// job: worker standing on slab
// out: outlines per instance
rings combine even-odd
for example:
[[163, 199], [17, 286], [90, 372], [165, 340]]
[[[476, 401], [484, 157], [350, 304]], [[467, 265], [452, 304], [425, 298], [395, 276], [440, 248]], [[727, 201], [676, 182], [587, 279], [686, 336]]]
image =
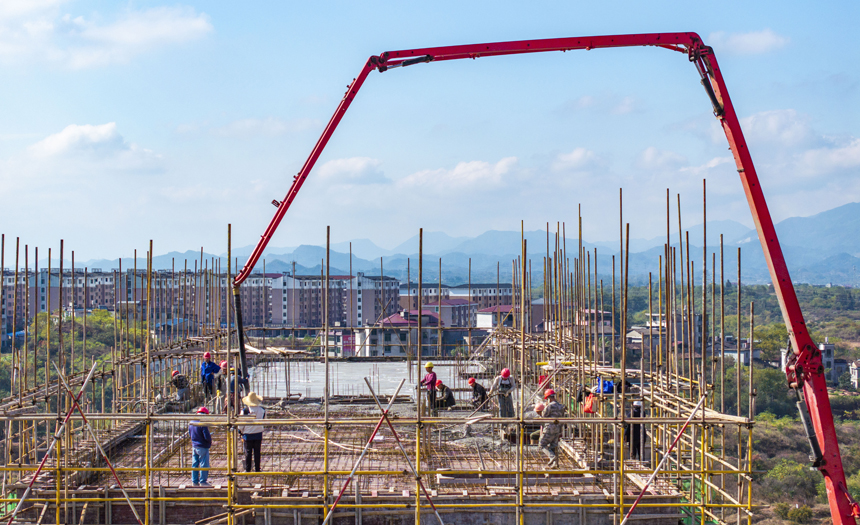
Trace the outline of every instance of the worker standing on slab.
[[220, 367], [214, 378], [216, 391], [216, 412], [220, 413], [225, 411], [227, 402], [226, 398], [228, 394], [228, 376], [227, 361], [223, 359], [220, 363]]
[[436, 384], [437, 397], [436, 408], [437, 409], [451, 410], [456, 405], [456, 401], [452, 390], [447, 386], [443, 384], [443, 381], [437, 379]]
[[214, 389], [215, 375], [219, 373], [220, 367], [212, 361], [211, 353], [207, 351], [203, 355], [203, 361], [201, 364], [201, 383], [203, 384], [204, 392], [204, 397], [207, 401], [213, 396], [215, 391]]
[[420, 384], [425, 386], [427, 390], [427, 401], [429, 410], [434, 411], [436, 403], [436, 388], [437, 377], [433, 370], [434, 367], [432, 362], [427, 362], [425, 365], [426, 374]]
[[[260, 472], [261, 456], [261, 447], [264, 428], [262, 424], [256, 424], [254, 425], [244, 425], [239, 428], [243, 438], [245, 455], [244, 464], [246, 472], [252, 472], [252, 459], [255, 472]], [[255, 392], [250, 392], [246, 397], [242, 398], [242, 402], [245, 406], [242, 412], [245, 415], [252, 415], [258, 420], [262, 420], [265, 416], [265, 409], [261, 406], [263, 401]]]
[[188, 399], [189, 395], [189, 385], [187, 377], [178, 370], [174, 370], [171, 375], [171, 383], [176, 389], [177, 401], [184, 401]]
[[[642, 424], [630, 424], [631, 431], [630, 435], [631, 443], [631, 458], [635, 458], [641, 461], [641, 430]], [[637, 401], [634, 401], [631, 417], [634, 418], [642, 418], [642, 401]]]
[[495, 379], [490, 390], [490, 394], [498, 394], [498, 399], [500, 412], [499, 417], [504, 418], [514, 418], [513, 397], [513, 393], [516, 388], [516, 383], [508, 368], [504, 368], [499, 375]]
[[[189, 433], [192, 445], [192, 486], [209, 486], [207, 481], [210, 467], [209, 451], [212, 442], [209, 427], [199, 421], [192, 421], [189, 427]], [[209, 415], [209, 410], [205, 407], [200, 407], [197, 411], [197, 415]]]
[[542, 426], [539, 445], [543, 453], [549, 457], [548, 467], [553, 468], [558, 468], [558, 460], [557, 449], [562, 430], [562, 424], [556, 420], [564, 416], [566, 410], [563, 404], [556, 401], [556, 392], [552, 389], [547, 389], [544, 394], [544, 398], [546, 405], [540, 413], [540, 416], [545, 419], [552, 419], [553, 421]]
[[484, 386], [476, 381], [477, 380], [473, 377], [468, 378], [468, 383], [472, 388], [472, 396], [471, 403], [474, 409], [478, 409], [484, 406], [488, 398], [487, 392]]

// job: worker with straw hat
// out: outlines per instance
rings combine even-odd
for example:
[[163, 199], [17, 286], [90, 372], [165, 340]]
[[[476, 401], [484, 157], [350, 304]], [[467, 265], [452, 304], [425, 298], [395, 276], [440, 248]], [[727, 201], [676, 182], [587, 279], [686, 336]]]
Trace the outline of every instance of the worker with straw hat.
[[[252, 425], [244, 425], [239, 427], [243, 438], [245, 455], [244, 464], [246, 472], [252, 472], [252, 458], [253, 460], [254, 471], [260, 472], [261, 456], [261, 446], [264, 428], [262, 424], [256, 424]], [[265, 416], [265, 409], [261, 406], [263, 401], [256, 393], [252, 391], [241, 400], [244, 405], [243, 415], [252, 416], [258, 420], [262, 420]]]
[[433, 370], [434, 366], [432, 362], [427, 362], [425, 365], [426, 374], [420, 383], [422, 385], [426, 387], [427, 391], [427, 402], [431, 412], [435, 414], [436, 396], [436, 388], [437, 376]]

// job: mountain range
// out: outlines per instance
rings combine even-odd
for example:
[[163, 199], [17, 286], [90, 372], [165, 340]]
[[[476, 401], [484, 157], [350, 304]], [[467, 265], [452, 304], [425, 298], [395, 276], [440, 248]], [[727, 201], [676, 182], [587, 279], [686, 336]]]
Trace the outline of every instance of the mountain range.
[[[856, 285], [856, 268], [860, 259], [860, 203], [851, 203], [808, 217], [791, 217], [780, 222], [775, 226], [794, 281], [815, 284]], [[454, 237], [442, 232], [425, 232], [423, 242], [423, 281], [438, 282], [440, 258], [442, 262], [442, 281], [451, 284], [467, 282], [471, 260], [471, 282], [511, 282], [512, 263], [520, 254], [520, 232], [491, 230], [474, 237]], [[333, 275], [363, 272], [373, 275], [383, 274], [414, 281], [418, 278], [418, 235], [390, 249], [381, 248], [369, 239], [353, 240], [350, 260], [350, 241], [332, 244], [330, 254], [330, 271]], [[708, 221], [707, 228], [709, 260], [719, 245], [719, 236], [723, 233], [726, 274], [723, 278], [734, 281], [737, 277], [737, 252], [740, 247], [744, 283], [766, 283], [770, 280], [756, 231], [734, 220]], [[325, 259], [324, 246], [302, 245], [295, 247], [269, 247], [264, 255], [265, 271], [277, 273], [292, 271], [293, 263], [297, 274], [319, 275]], [[665, 236], [648, 239], [630, 239], [629, 276], [631, 284], [647, 283], [648, 273], [657, 274], [657, 258], [664, 252]], [[227, 267], [227, 253], [173, 252], [153, 257], [155, 269], [182, 269], [187, 261], [190, 269], [202, 264], [210, 268], [215, 260], [225, 272]], [[524, 232], [535, 282], [541, 279], [543, 259], [547, 251], [547, 231], [536, 230]], [[593, 255], [597, 249], [597, 270], [601, 278], [611, 276], [612, 257], [619, 254], [617, 241], [607, 242], [586, 242], [582, 245]], [[696, 273], [700, 272], [702, 223], [688, 228], [690, 241], [689, 252]], [[110, 269], [120, 266], [116, 260], [94, 260], [78, 263], [78, 267]], [[234, 264], [242, 265], [253, 249], [251, 245], [233, 249]], [[569, 254], [575, 254], [578, 240], [569, 236], [565, 241]], [[678, 247], [679, 236], [677, 230], [669, 235], [673, 246]], [[123, 269], [131, 268], [135, 262], [131, 258], [122, 260]], [[138, 268], [145, 268], [145, 259], [138, 258]], [[554, 233], [550, 233], [550, 250], [554, 249]], [[263, 271], [264, 263], [261, 259], [255, 270]]]

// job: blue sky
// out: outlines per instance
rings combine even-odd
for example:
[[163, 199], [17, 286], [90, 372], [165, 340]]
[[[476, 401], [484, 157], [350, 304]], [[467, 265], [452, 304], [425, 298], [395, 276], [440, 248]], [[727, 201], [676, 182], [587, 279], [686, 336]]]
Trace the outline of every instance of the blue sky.
[[[127, 255], [154, 239], [156, 253], [200, 247], [217, 254], [226, 249], [226, 224], [232, 222], [235, 247], [255, 243], [275, 210], [269, 201], [282, 198], [346, 89], [369, 55], [392, 49], [551, 37], [695, 30], [714, 47], [775, 218], [813, 214], [860, 198], [860, 86], [857, 35], [860, 6], [855, 2], [729, 2], [689, 5], [631, 2], [433, 2], [422, 8], [395, 2], [99, 2], [43, 0], [5, 0], [0, 9], [0, 232], [46, 249], [63, 238], [81, 259]], [[625, 217], [635, 238], [650, 238], [664, 231], [665, 188], [681, 193], [686, 226], [701, 222], [701, 179], [708, 178], [710, 218], [752, 222], [727, 148], [693, 66], [681, 54], [652, 47], [492, 58], [420, 65], [371, 75], [274, 238], [273, 247], [324, 242], [326, 224], [332, 226], [333, 241], [367, 237], [383, 247], [393, 247], [423, 228], [457, 236], [474, 235], [489, 229], [540, 229], [547, 221], [575, 223], [577, 204], [582, 204], [588, 240], [617, 239], [618, 187], [625, 190]]]

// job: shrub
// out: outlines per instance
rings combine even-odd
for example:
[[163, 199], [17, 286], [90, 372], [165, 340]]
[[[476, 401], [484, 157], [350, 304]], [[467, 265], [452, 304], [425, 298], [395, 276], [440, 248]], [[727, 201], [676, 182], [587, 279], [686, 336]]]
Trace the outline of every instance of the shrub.
[[794, 508], [790, 508], [787, 513], [787, 519], [792, 522], [801, 524], [808, 523], [812, 520], [813, 512], [811, 508], [803, 504], [802, 506]]
[[788, 514], [791, 509], [790, 505], [784, 502], [780, 502], [775, 504], [773, 509], [775, 514], [779, 517], [784, 520], [788, 519]]

